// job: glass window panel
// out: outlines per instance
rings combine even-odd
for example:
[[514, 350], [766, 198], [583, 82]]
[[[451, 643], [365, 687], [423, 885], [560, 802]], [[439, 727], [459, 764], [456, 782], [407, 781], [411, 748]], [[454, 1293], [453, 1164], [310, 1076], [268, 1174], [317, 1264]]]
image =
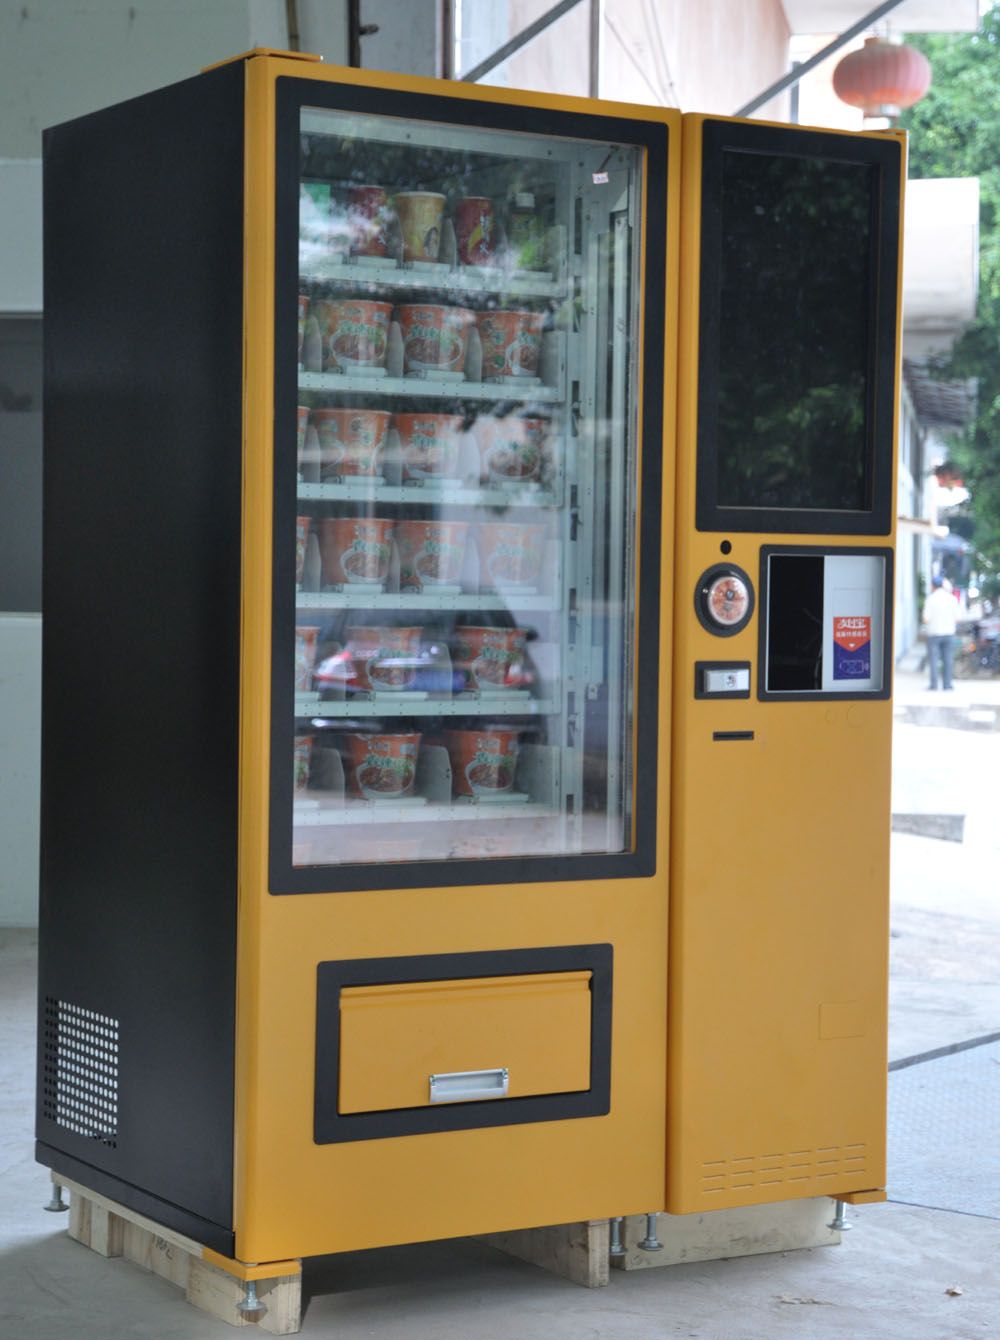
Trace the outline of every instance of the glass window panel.
[[728, 150], [723, 153], [720, 337], [718, 411], [718, 502], [719, 506], [863, 511], [870, 506], [871, 433], [868, 418], [870, 359], [868, 333], [872, 310], [872, 227], [876, 168], [863, 164]]
[[294, 777], [292, 862], [297, 867], [632, 851], [633, 845], [633, 749], [638, 253], [632, 220], [640, 217], [640, 149], [306, 107], [301, 115], [297, 452], [276, 468], [297, 473], [295, 630], [295, 725], [289, 728], [289, 767]]

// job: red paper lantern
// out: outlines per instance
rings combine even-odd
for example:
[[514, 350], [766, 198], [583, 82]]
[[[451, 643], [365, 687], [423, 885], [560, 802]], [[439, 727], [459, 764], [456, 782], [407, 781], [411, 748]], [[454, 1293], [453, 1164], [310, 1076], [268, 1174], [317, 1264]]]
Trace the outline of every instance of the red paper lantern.
[[930, 63], [922, 53], [907, 45], [890, 43], [874, 35], [868, 38], [862, 48], [850, 53], [839, 62], [833, 73], [833, 90], [842, 101], [862, 109], [866, 117], [883, 116], [893, 118], [898, 117], [902, 109], [912, 106], [924, 96], [930, 87], [932, 74]]

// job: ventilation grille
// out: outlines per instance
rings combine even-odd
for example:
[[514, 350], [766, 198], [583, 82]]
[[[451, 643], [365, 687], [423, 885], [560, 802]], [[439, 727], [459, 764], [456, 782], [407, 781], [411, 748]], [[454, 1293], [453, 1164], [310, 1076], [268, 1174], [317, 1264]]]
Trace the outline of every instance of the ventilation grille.
[[113, 1148], [117, 1145], [118, 1110], [119, 1023], [111, 1017], [46, 996], [44, 1014], [43, 1115], [63, 1128]]
[[804, 1183], [814, 1183], [819, 1194], [832, 1181], [854, 1177], [865, 1172], [867, 1151], [864, 1142], [846, 1145], [708, 1161], [703, 1164], [701, 1193], [708, 1198], [728, 1192], [752, 1189], [770, 1189], [785, 1185], [793, 1195], [800, 1195]]

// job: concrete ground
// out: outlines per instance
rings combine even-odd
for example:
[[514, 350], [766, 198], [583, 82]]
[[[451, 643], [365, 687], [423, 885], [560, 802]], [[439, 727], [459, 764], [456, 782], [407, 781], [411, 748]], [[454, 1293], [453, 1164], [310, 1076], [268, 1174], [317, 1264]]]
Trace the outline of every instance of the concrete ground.
[[[1000, 787], [1000, 680], [958, 683], [952, 695], [926, 693], [917, 677], [900, 674], [896, 687], [890, 1055], [890, 1203], [850, 1211], [854, 1227], [841, 1246], [625, 1273], [613, 1271], [609, 1287], [589, 1292], [469, 1239], [344, 1255], [307, 1263], [304, 1335], [341, 1340], [512, 1340], [695, 1337], [705, 1340], [845, 1340], [968, 1340], [1000, 1334], [1000, 1040], [1000, 892]], [[67, 1239], [63, 1219], [41, 1211], [48, 1194], [46, 1173], [31, 1162], [35, 940], [30, 932], [0, 932], [0, 1335], [6, 1340], [125, 1340], [222, 1340], [232, 1329], [191, 1310], [172, 1286], [121, 1260], [106, 1261]]]

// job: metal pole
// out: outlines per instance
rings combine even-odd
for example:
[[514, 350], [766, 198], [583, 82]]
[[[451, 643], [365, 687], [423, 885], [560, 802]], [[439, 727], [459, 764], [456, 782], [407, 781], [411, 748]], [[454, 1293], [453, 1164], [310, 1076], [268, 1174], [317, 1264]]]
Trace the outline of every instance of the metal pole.
[[600, 76], [602, 60], [604, 16], [604, 0], [590, 0], [589, 72], [589, 96], [597, 99], [600, 95]]
[[460, 77], [463, 82], [474, 82], [506, 60], [552, 24], [579, 4], [582, 0], [562, 0], [500, 47], [489, 56]]
[[455, 8], [456, 0], [442, 0], [441, 24], [442, 58], [442, 77], [451, 80], [455, 79]]
[[746, 117], [777, 95], [800, 81], [802, 77], [861, 33], [868, 29], [901, 4], [903, 0], [883, 0], [883, 2], [814, 55], [767, 88], [760, 94], [735, 112], [735, 116]]

